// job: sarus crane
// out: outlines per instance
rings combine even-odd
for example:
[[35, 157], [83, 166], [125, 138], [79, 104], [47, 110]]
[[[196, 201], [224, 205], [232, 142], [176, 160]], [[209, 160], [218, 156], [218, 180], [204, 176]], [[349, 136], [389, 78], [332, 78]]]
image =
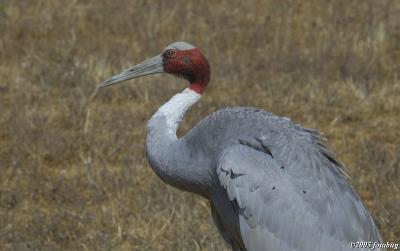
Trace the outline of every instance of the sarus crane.
[[358, 250], [369, 250], [368, 244], [381, 243], [382, 239], [372, 217], [348, 181], [342, 166], [323, 143], [324, 139], [317, 131], [305, 128], [284, 117], [280, 117], [261, 109], [246, 107], [232, 107], [219, 110], [203, 119], [185, 135], [178, 139], [176, 132], [187, 110], [200, 100], [210, 80], [210, 69], [208, 61], [198, 48], [186, 42], [175, 42], [165, 48], [162, 53], [118, 74], [103, 82], [100, 87], [108, 86], [127, 80], [157, 73], [168, 73], [183, 78], [189, 82], [188, 87], [174, 96], [157, 110], [149, 121], [146, 143], [146, 152], [149, 163], [156, 174], [166, 183], [180, 189], [198, 194], [209, 200], [213, 219], [222, 236], [234, 251], [290, 251], [354, 250], [353, 246], [358, 245]]

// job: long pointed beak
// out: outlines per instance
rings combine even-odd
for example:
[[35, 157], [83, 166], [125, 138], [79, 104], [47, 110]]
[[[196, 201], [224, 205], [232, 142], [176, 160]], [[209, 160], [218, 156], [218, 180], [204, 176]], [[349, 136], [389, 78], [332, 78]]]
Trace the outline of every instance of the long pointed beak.
[[131, 68], [124, 71], [119, 74], [115, 75], [103, 82], [99, 85], [100, 88], [115, 84], [131, 79], [141, 77], [147, 75], [158, 73], [164, 73], [163, 60], [161, 56], [162, 55], [158, 55], [154, 57], [146, 60], [139, 64], [138, 64]]

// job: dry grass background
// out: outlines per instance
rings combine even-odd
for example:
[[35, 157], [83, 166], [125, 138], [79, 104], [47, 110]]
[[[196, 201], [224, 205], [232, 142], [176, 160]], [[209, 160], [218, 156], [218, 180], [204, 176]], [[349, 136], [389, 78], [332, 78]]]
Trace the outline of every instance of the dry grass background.
[[345, 165], [354, 185], [375, 218], [385, 241], [400, 241], [400, 187], [399, 183], [400, 137], [400, 1], [369, 0], [255, 1], [108, 1], [104, 0], [66, 1], [23, 1], [1, 0], [0, 8], [0, 250], [227, 250], [212, 223], [207, 202], [198, 197], [166, 186], [151, 171], [145, 159], [144, 144], [147, 120], [160, 105], [185, 86], [184, 81], [168, 76], [155, 76], [133, 81], [127, 84], [101, 90], [93, 101], [88, 100], [97, 83], [127, 67], [159, 52], [171, 42], [182, 40], [194, 43], [207, 55], [212, 67], [212, 80], [204, 98], [188, 115], [181, 129], [182, 134], [208, 113], [229, 105], [243, 105], [260, 107], [325, 133], [334, 152]]

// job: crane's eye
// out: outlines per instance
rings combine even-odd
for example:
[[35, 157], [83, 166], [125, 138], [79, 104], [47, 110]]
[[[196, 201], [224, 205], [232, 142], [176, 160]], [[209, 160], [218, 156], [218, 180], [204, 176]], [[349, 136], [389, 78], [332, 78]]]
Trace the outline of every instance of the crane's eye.
[[175, 49], [169, 49], [171, 50], [167, 50], [164, 54], [166, 57], [171, 58], [175, 57], [177, 52]]

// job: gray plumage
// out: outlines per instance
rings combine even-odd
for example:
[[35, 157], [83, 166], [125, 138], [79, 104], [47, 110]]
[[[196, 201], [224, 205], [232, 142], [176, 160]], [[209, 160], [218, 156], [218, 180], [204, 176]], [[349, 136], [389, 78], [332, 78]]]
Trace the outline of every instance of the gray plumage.
[[236, 107], [223, 109], [205, 118], [182, 138], [174, 140], [168, 132], [154, 128], [166, 128], [164, 118], [158, 117], [150, 125], [147, 143], [147, 152], [150, 163], [155, 170], [161, 169], [168, 170], [167, 174], [156, 171], [165, 182], [185, 190], [197, 193], [209, 199], [214, 219], [225, 239], [237, 250], [261, 251], [266, 250], [353, 250], [349, 246], [350, 241], [363, 241], [382, 242], [373, 220], [355, 192], [347, 182], [340, 164], [322, 143], [322, 138], [316, 131], [303, 128], [286, 118], [281, 118], [260, 109]]
[[[382, 243], [378, 229], [368, 211], [347, 180], [341, 165], [324, 145], [323, 139], [317, 131], [304, 128], [285, 118], [279, 117], [260, 109], [240, 107], [227, 108], [213, 113], [202, 120], [184, 136], [178, 139], [175, 134], [186, 111], [200, 99], [201, 94], [208, 82], [208, 65], [192, 45], [182, 42], [169, 45], [163, 53], [117, 75], [104, 82], [103, 87], [129, 79], [154, 73], [166, 72], [178, 75], [190, 80], [191, 84], [189, 88], [176, 95], [156, 112], [149, 121], [146, 145], [146, 153], [151, 167], [164, 182], [184, 190], [199, 194], [209, 200], [213, 219], [223, 237], [232, 247], [233, 251], [260, 251], [295, 250], [299, 251], [340, 250], [354, 250], [349, 246], [350, 242]], [[177, 61], [180, 57], [185, 59], [183, 63]]]

